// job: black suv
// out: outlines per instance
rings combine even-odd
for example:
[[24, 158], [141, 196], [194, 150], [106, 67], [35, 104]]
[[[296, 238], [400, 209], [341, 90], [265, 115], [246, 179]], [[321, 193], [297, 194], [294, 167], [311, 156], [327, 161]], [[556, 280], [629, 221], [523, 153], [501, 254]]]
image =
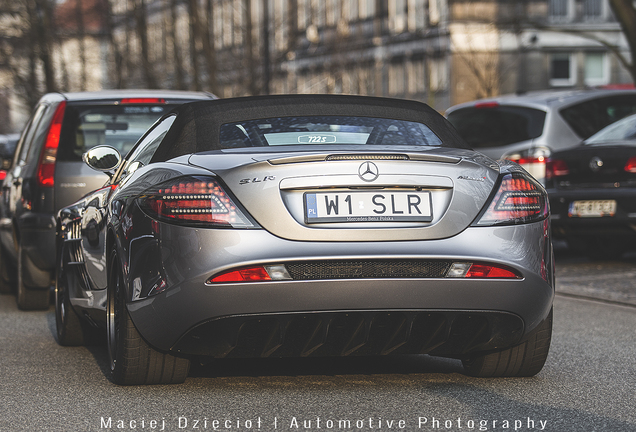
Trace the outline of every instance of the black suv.
[[2, 187], [0, 203], [0, 293], [7, 293], [16, 288], [18, 306], [24, 310], [49, 308], [50, 288], [55, 267], [55, 215], [59, 209], [76, 201], [89, 192], [102, 186], [108, 178], [105, 174], [90, 170], [82, 160], [83, 153], [96, 145], [110, 145], [125, 155], [139, 138], [157, 119], [177, 105], [190, 101], [215, 98], [211, 93], [137, 90], [71, 93], [50, 93], [40, 99], [22, 133]]

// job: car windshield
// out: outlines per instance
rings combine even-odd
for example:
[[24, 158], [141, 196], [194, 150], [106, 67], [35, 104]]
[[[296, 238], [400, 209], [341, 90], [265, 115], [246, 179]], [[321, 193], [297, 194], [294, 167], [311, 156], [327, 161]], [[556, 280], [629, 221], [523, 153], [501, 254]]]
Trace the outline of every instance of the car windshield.
[[616, 122], [606, 127], [588, 139], [584, 144], [596, 144], [605, 142], [626, 141], [636, 141], [636, 115], [632, 115]]
[[319, 116], [305, 116], [301, 117], [291, 117], [269, 118], [223, 124], [220, 128], [220, 149], [251, 147], [301, 145], [370, 145], [407, 146], [441, 146], [442, 142], [427, 126], [421, 123], [399, 120], [365, 117]]
[[545, 111], [531, 108], [515, 106], [507, 106], [495, 104], [483, 104], [467, 108], [459, 109], [448, 114], [448, 119], [472, 148], [482, 148], [499, 147], [536, 138], [542, 135], [546, 115]]
[[64, 161], [80, 161], [83, 153], [98, 145], [108, 145], [115, 148], [124, 155], [130, 150], [145, 131], [160, 117], [172, 109], [176, 105], [68, 105], [65, 112], [61, 141], [63, 143], [58, 150], [58, 159]]

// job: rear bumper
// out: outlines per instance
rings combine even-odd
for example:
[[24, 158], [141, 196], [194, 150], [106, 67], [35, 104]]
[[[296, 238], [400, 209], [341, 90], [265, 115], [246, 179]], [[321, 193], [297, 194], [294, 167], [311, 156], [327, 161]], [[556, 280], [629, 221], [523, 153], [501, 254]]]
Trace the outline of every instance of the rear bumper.
[[[508, 227], [470, 228], [452, 238], [426, 241], [380, 242], [293, 242], [275, 237], [263, 230], [199, 230], [161, 224], [159, 241], [149, 241], [144, 255], [149, 259], [125, 263], [130, 299], [128, 309], [137, 328], [145, 339], [157, 349], [185, 355], [234, 356], [340, 355], [427, 352], [451, 357], [477, 350], [501, 349], [518, 344], [548, 316], [554, 296], [553, 279], [554, 272], [548, 222]], [[522, 275], [521, 279], [493, 280], [442, 278], [410, 279], [385, 278], [259, 282], [210, 285], [205, 283], [212, 274], [231, 268], [261, 263], [269, 264], [318, 260], [353, 259], [444, 259], [462, 261], [486, 261], [512, 267]], [[144, 285], [165, 283], [169, 289], [146, 298], [139, 298], [137, 293], [151, 291]], [[144, 274], [156, 275], [146, 280]]]

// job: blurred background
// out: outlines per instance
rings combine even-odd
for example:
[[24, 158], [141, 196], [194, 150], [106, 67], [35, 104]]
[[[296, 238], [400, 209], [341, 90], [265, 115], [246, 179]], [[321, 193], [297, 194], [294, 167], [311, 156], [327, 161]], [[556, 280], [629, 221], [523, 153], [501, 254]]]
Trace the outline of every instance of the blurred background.
[[397, 97], [423, 101], [442, 112], [451, 105], [483, 97], [547, 89], [598, 87], [633, 88], [636, 35], [636, 10], [629, 0], [0, 0], [0, 134], [19, 131], [42, 93], [54, 91], [78, 91], [120, 88], [151, 88], [205, 90], [222, 97], [277, 93], [342, 93]]

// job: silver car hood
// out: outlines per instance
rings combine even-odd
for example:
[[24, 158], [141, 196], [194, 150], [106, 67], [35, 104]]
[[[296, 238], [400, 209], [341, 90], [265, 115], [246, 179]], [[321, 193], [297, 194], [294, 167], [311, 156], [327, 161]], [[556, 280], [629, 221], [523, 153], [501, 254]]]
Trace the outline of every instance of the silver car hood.
[[[386, 241], [439, 239], [454, 236], [468, 227], [483, 208], [495, 185], [499, 172], [499, 164], [479, 153], [467, 150], [440, 148], [424, 151], [407, 148], [361, 152], [359, 146], [352, 150], [340, 148], [336, 151], [269, 151], [260, 153], [237, 151], [229, 151], [192, 154], [189, 159], [190, 164], [208, 170], [221, 178], [224, 184], [250, 214], [264, 229], [281, 238], [302, 241]], [[349, 222], [310, 224], [305, 223], [304, 193], [309, 191], [388, 190], [423, 190], [431, 192], [433, 221], [427, 222]], [[366, 181], [358, 175], [360, 165], [369, 159], [377, 166], [378, 176], [373, 182]], [[400, 156], [405, 160], [381, 160], [379, 156]]]

